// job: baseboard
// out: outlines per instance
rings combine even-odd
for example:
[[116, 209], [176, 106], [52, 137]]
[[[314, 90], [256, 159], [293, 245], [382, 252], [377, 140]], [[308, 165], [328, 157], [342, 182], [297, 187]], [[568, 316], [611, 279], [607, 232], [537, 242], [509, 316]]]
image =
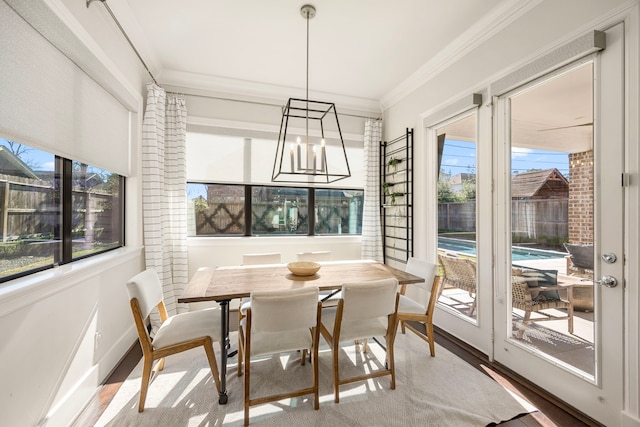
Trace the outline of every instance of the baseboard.
[[129, 351], [133, 345], [137, 345], [137, 334], [134, 328], [131, 328], [123, 335], [96, 364], [92, 366], [67, 394], [47, 414], [38, 424], [38, 427], [45, 427], [68, 426], [81, 414], [85, 407], [89, 404], [104, 381], [118, 365], [122, 359]]

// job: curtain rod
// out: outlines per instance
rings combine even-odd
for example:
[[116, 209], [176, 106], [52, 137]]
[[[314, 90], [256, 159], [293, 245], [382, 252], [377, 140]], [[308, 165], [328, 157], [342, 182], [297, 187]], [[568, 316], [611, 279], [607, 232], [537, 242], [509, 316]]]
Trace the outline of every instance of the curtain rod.
[[86, 0], [86, 7], [88, 8], [94, 1], [98, 1], [102, 3], [105, 7], [109, 13], [123, 35], [131, 47], [146, 70], [155, 84], [159, 86], [157, 81], [147, 65], [125, 31], [105, 0]]
[[[159, 84], [142, 57], [118, 20], [107, 3], [107, 0], [86, 0], [87, 9], [94, 1], [98, 1], [103, 4], [109, 13], [123, 35], [152, 79], [155, 84], [159, 86]], [[283, 109], [282, 105], [264, 102], [250, 101], [236, 99], [223, 97], [219, 97], [208, 95], [192, 94], [188, 94], [173, 92], [169, 92], [169, 93], [185, 95], [222, 100], [229, 101], [246, 103], [277, 107]], [[338, 113], [340, 115], [367, 119], [382, 120], [380, 117], [372, 117], [346, 113]]]
[[[178, 95], [185, 95], [189, 96], [205, 98], [244, 103], [274, 107], [283, 108], [283, 105], [272, 103], [267, 102], [251, 101], [231, 98], [218, 96], [197, 94], [191, 93], [179, 92], [167, 91], [167, 93]], [[360, 118], [377, 120], [381, 120], [381, 117], [377, 117], [365, 116], [356, 114], [344, 113], [337, 112], [338, 115]]]

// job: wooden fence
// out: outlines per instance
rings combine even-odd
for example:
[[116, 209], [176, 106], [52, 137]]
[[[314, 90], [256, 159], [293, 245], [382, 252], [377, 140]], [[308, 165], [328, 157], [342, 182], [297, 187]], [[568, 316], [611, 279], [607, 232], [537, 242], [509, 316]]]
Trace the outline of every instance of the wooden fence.
[[[568, 238], [568, 227], [569, 223], [568, 210], [568, 199], [529, 199], [525, 200], [512, 200], [512, 231], [515, 238], [526, 240], [540, 240], [559, 241]], [[462, 202], [440, 203], [438, 207], [438, 228], [440, 232], [476, 232], [476, 205], [475, 201]]]

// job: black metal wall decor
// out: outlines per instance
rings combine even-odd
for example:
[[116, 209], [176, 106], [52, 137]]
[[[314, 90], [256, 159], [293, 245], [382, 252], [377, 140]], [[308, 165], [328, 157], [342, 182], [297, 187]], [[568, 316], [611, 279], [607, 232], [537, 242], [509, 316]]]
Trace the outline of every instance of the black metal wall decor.
[[413, 254], [413, 129], [408, 128], [404, 134], [392, 140], [381, 142], [380, 159], [380, 189], [381, 211], [383, 234], [383, 251], [385, 264], [391, 261], [404, 264]]

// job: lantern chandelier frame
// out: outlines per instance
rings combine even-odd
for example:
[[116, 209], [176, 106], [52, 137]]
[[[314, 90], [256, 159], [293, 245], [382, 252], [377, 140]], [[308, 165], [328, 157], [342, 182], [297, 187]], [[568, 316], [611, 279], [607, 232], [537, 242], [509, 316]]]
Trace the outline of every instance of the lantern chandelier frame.
[[[309, 20], [315, 16], [317, 10], [311, 5], [303, 5], [299, 11], [306, 22], [306, 99], [290, 98], [283, 108], [283, 112], [277, 146], [272, 177], [272, 182], [331, 183], [351, 176], [347, 155], [334, 102], [315, 101], [309, 99]], [[285, 150], [288, 143], [290, 149], [287, 154]]]

